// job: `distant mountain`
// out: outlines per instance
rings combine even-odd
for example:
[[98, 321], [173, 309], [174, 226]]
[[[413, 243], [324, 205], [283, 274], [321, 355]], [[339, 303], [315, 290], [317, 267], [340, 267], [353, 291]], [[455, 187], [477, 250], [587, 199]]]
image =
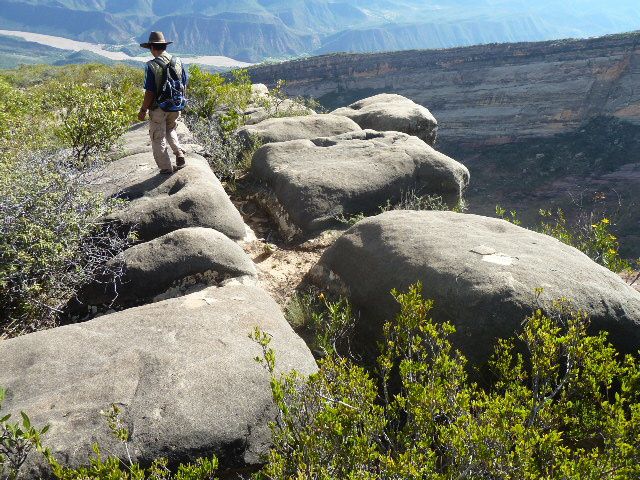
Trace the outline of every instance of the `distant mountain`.
[[640, 3], [636, 0], [619, 0], [609, 3], [593, 0], [540, 0], [536, 2], [518, 0], [273, 0], [0, 0], [0, 29], [19, 30], [55, 35], [80, 40], [132, 46], [145, 39], [151, 29], [159, 29], [175, 41], [175, 48], [182, 53], [222, 55], [248, 61], [341, 51], [365, 52], [420, 48], [439, 48], [497, 42], [531, 41], [572, 37], [586, 37], [638, 29], [640, 25]]

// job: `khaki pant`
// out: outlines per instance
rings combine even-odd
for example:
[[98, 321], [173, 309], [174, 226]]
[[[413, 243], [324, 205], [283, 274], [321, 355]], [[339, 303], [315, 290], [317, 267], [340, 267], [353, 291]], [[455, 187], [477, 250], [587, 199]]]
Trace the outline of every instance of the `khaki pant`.
[[150, 122], [149, 123], [149, 131], [154, 158], [157, 164], [160, 169], [171, 169], [172, 165], [167, 146], [167, 142], [176, 156], [184, 156], [184, 151], [179, 142], [176, 129], [177, 121], [180, 116], [180, 112], [166, 112], [159, 108], [156, 108], [149, 111]]

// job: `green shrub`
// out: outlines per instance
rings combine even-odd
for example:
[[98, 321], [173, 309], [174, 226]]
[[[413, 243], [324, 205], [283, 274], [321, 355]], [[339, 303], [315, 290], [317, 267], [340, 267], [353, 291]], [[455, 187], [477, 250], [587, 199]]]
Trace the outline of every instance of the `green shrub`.
[[131, 121], [128, 115], [127, 106], [119, 96], [119, 92], [76, 84], [63, 84], [60, 91], [55, 94], [53, 100], [59, 109], [60, 123], [54, 132], [64, 146], [69, 147], [79, 166], [112, 150], [115, 142], [125, 133]]
[[[537, 230], [541, 233], [551, 236], [583, 252], [593, 260], [616, 273], [633, 270], [633, 262], [621, 257], [619, 253], [620, 246], [617, 238], [611, 231], [612, 225], [610, 219], [605, 216], [597, 216], [593, 213], [570, 225], [567, 221], [563, 210], [559, 208], [554, 212], [542, 208], [539, 212], [541, 220]], [[496, 215], [500, 218], [516, 225], [521, 225], [521, 222], [517, 216], [517, 212], [512, 210], [507, 213], [506, 209], [496, 205]]]
[[330, 355], [319, 362], [319, 372], [306, 378], [296, 373], [275, 375], [276, 357], [267, 334], [255, 330], [251, 337], [263, 347], [263, 357], [259, 359], [272, 375], [272, 393], [280, 414], [272, 425], [274, 446], [268, 454], [267, 463], [257, 479], [426, 479], [481, 478], [485, 479], [594, 478], [632, 479], [640, 476], [640, 371], [635, 357], [620, 357], [607, 342], [605, 333], [593, 337], [586, 334], [588, 320], [582, 313], [574, 311], [566, 300], [557, 301], [546, 315], [540, 309], [524, 321], [522, 333], [515, 339], [500, 341], [490, 364], [495, 380], [483, 389], [468, 379], [465, 358], [453, 348], [448, 338], [455, 330], [450, 323], [437, 324], [428, 317], [434, 302], [422, 298], [419, 283], [406, 293], [392, 292], [401, 309], [395, 320], [384, 325], [384, 341], [375, 376], [346, 359]]
[[[444, 211], [452, 211], [458, 213], [464, 213], [468, 208], [466, 201], [462, 198], [453, 206], [448, 205], [440, 195], [421, 194], [416, 189], [409, 189], [401, 192], [400, 199], [395, 203], [388, 199], [385, 204], [378, 207], [380, 213], [396, 210], [410, 210], [421, 211], [425, 210]], [[367, 217], [363, 212], [350, 215], [339, 214], [335, 218], [337, 221], [350, 227]]]
[[202, 149], [201, 153], [207, 160], [211, 168], [221, 182], [225, 182], [229, 188], [234, 189], [237, 181], [246, 174], [250, 168], [252, 155], [260, 145], [256, 138], [251, 142], [251, 146], [247, 147], [246, 142], [234, 132], [229, 132], [222, 123], [220, 117], [216, 116], [205, 118], [194, 115], [187, 115], [185, 119], [185, 123]]
[[[0, 478], [4, 480], [15, 480], [18, 476], [19, 471], [32, 450], [41, 448], [41, 436], [45, 434], [48, 430], [47, 426], [41, 429], [33, 427], [29, 418], [26, 413], [21, 412], [21, 422], [15, 423], [9, 423], [11, 415], [5, 415], [0, 418]], [[5, 395], [5, 391], [0, 387], [0, 411]]]
[[313, 98], [301, 97], [290, 98], [285, 94], [284, 89], [286, 82], [283, 80], [278, 80], [276, 86], [269, 91], [268, 95], [259, 97], [256, 102], [258, 106], [264, 108], [268, 117], [272, 117], [276, 118], [281, 117], [305, 116], [312, 113], [312, 111], [322, 112], [323, 108], [319, 102]]
[[232, 74], [234, 79], [228, 82], [222, 75], [205, 72], [196, 65], [192, 65], [189, 69], [190, 77], [188, 91], [189, 104], [186, 114], [206, 119], [217, 116], [224, 132], [230, 133], [242, 124], [242, 116], [250, 101], [252, 92], [250, 79], [246, 70], [235, 70]]
[[96, 280], [111, 281], [121, 273], [118, 264], [106, 264], [130, 244], [130, 239], [118, 231], [115, 225], [105, 221], [104, 217], [121, 207], [122, 203], [89, 191], [92, 170], [79, 170], [74, 166], [75, 160], [58, 153], [31, 152], [20, 156], [10, 162], [0, 162], [0, 268], [0, 337], [13, 336], [54, 326], [66, 304], [83, 285]]
[[289, 301], [285, 309], [285, 317], [290, 325], [305, 337], [307, 343], [316, 356], [323, 357], [330, 355], [350, 355], [349, 337], [355, 325], [355, 317], [350, 304], [344, 296], [331, 301], [323, 292], [316, 293], [310, 291], [305, 293], [296, 293]]

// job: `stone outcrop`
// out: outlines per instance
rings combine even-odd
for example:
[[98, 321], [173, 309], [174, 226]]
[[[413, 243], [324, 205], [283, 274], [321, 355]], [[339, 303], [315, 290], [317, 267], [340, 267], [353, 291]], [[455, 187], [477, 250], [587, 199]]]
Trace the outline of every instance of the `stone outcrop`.
[[121, 265], [124, 274], [116, 284], [98, 284], [90, 286], [81, 297], [83, 303], [90, 305], [124, 306], [144, 303], [173, 287], [185, 286], [194, 283], [203, 276], [208, 276], [207, 283], [219, 283], [230, 278], [256, 275], [255, 265], [238, 244], [216, 230], [200, 227], [191, 227], [177, 230], [150, 241], [133, 246], [114, 259], [109, 263]]
[[607, 330], [610, 340], [623, 352], [637, 352], [640, 347], [640, 294], [626, 284], [615, 274], [594, 262], [581, 252], [551, 237], [522, 228], [502, 220], [473, 215], [431, 211], [393, 211], [360, 221], [339, 238], [323, 255], [311, 275], [322, 285], [341, 289], [361, 311], [359, 339], [371, 349], [380, 338], [383, 323], [393, 318], [398, 308], [389, 292], [394, 288], [402, 290], [419, 280], [423, 283], [424, 297], [435, 300], [434, 319], [453, 322], [457, 329], [454, 342], [472, 361], [480, 363], [487, 359], [498, 339], [510, 337], [520, 329], [522, 320], [538, 306], [534, 289], [543, 288], [540, 305], [561, 297], [567, 297], [576, 308], [590, 314], [592, 331]]
[[204, 158], [194, 153], [187, 153], [186, 158], [186, 167], [170, 176], [159, 175], [151, 154], [148, 152], [135, 154], [109, 163], [100, 174], [95, 187], [107, 195], [117, 195], [130, 201], [125, 210], [114, 218], [127, 225], [135, 226], [140, 240], [150, 240], [177, 229], [197, 226], [215, 229], [233, 239], [243, 239], [247, 233], [243, 220]]
[[[148, 462], [160, 456], [166, 456], [173, 462], [188, 461], [203, 455], [217, 454], [222, 469], [258, 466], [271, 441], [268, 423], [275, 415], [267, 371], [253, 359], [261, 354], [261, 348], [247, 337], [255, 326], [272, 335], [272, 345], [278, 355], [277, 367], [282, 372], [296, 369], [304, 373], [312, 373], [317, 368], [309, 349], [286, 322], [277, 304], [262, 289], [230, 283], [222, 288], [211, 287], [189, 295], [104, 316], [88, 322], [56, 328], [0, 342], [0, 384], [9, 391], [2, 410], [19, 416], [20, 411], [28, 412], [34, 425], [49, 425], [50, 429], [43, 440], [57, 458], [72, 466], [86, 463], [94, 442], [99, 442], [103, 451], [126, 458], [121, 444], [113, 438], [100, 412], [115, 404], [122, 410], [122, 420], [131, 433], [130, 452], [134, 461]], [[41, 454], [32, 453], [25, 477], [31, 479], [48, 477]]]
[[416, 50], [368, 54], [338, 54], [308, 58], [279, 64], [254, 67], [249, 70], [252, 80], [272, 85], [280, 78], [287, 78], [286, 93], [293, 95], [306, 95], [318, 99], [327, 108], [337, 108], [378, 93], [396, 93], [407, 97], [430, 110], [440, 122], [439, 138], [448, 144], [468, 143], [476, 145], [508, 142], [528, 137], [549, 136], [574, 130], [589, 119], [599, 115], [610, 115], [640, 124], [640, 91], [637, 87], [637, 79], [640, 72], [640, 32], [592, 39], [486, 45], [438, 50]]
[[419, 138], [434, 147], [437, 136], [437, 122], [434, 116], [423, 106], [419, 105], [405, 97], [395, 94], [380, 94], [354, 102], [347, 107], [338, 108], [331, 113], [347, 117], [353, 120], [364, 129], [371, 129], [379, 131], [399, 131]]
[[418, 138], [397, 132], [379, 132], [365, 130], [332, 137], [267, 144], [255, 153], [252, 162], [252, 173], [268, 184], [290, 222], [303, 233], [311, 233], [335, 225], [337, 216], [347, 216], [363, 213], [374, 213], [388, 201], [393, 202], [399, 200], [403, 191], [414, 189], [426, 194], [440, 195], [447, 201], [454, 204], [458, 201], [469, 180], [468, 170], [461, 164], [436, 151]]
[[262, 144], [301, 139], [311, 139], [332, 136], [361, 130], [357, 123], [345, 116], [325, 114], [271, 118], [252, 125], [244, 126], [238, 130], [238, 134], [247, 142], [255, 138]]

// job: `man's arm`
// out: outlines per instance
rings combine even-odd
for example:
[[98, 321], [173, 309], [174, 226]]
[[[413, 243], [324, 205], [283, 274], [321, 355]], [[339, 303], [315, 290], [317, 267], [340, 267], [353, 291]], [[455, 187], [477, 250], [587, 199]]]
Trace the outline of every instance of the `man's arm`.
[[147, 64], [145, 71], [145, 76], [144, 83], [145, 93], [142, 105], [140, 110], [138, 114], [138, 118], [140, 121], [144, 121], [147, 112], [152, 105], [154, 101], [156, 93], [155, 76]]
[[138, 116], [139, 121], [144, 121], [147, 112], [153, 103], [155, 96], [155, 92], [149, 90], [145, 90], [144, 99], [140, 110]]

